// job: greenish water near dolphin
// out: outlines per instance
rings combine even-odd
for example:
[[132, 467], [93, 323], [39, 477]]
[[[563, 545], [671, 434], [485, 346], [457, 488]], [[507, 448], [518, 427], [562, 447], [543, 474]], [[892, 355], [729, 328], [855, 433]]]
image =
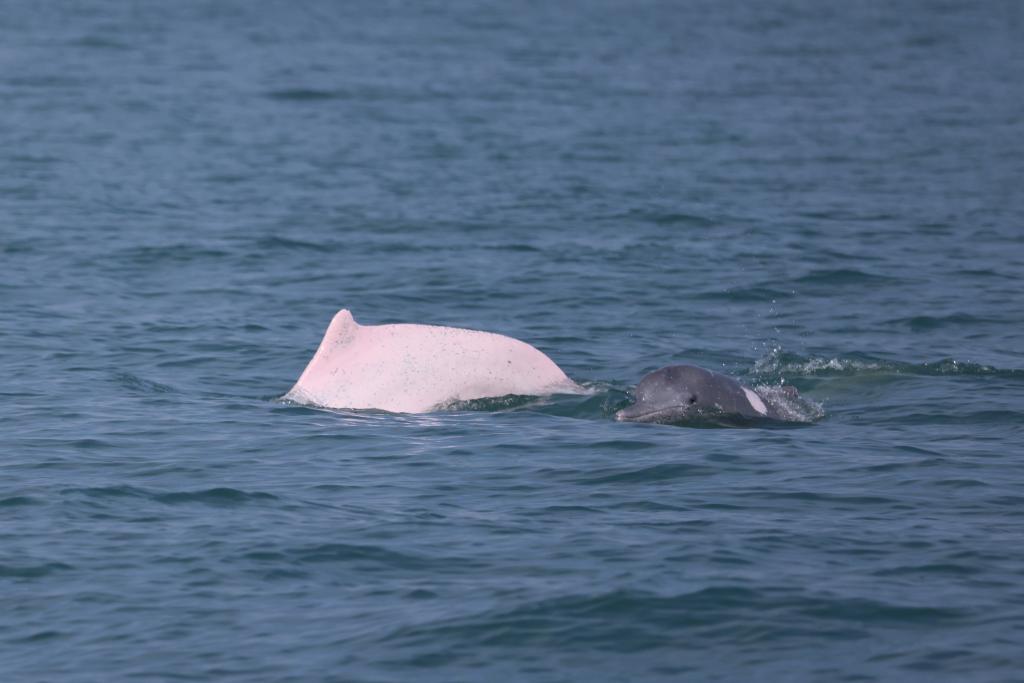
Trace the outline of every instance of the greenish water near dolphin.
[[[1024, 141], [1024, 18], [1018, 3], [627, 3], [35, 2], [7, 0], [0, 21], [0, 666], [4, 681], [626, 681], [1021, 681], [1024, 668]], [[584, 396], [501, 399], [419, 416], [316, 410], [279, 401], [308, 361], [333, 313], [346, 306], [364, 323], [422, 322], [498, 331], [533, 343], [593, 392]], [[643, 373], [670, 363], [695, 363], [756, 386], [794, 385], [823, 411], [810, 424], [695, 428], [618, 423], [612, 417]]]

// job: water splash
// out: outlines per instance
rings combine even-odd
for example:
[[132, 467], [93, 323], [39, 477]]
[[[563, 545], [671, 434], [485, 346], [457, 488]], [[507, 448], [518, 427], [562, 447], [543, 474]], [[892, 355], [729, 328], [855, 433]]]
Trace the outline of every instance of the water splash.
[[783, 384], [772, 385], [760, 384], [754, 387], [759, 396], [781, 416], [784, 421], [799, 423], [812, 423], [822, 419], [826, 415], [824, 405], [804, 395], [789, 391], [787, 386]]

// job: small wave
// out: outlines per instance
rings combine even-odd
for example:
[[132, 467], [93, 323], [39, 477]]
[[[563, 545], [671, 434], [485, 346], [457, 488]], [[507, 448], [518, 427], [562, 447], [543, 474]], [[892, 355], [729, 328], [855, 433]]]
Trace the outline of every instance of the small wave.
[[1016, 281], [1018, 278], [1010, 274], [1002, 273], [992, 269], [963, 269], [952, 272], [953, 275], [964, 275], [974, 277], [980, 277], [1002, 279]]
[[700, 293], [693, 297], [697, 299], [742, 302], [775, 302], [776, 300], [794, 297], [795, 293], [790, 291], [765, 287], [750, 287]]
[[374, 565], [406, 571], [452, 571], [453, 566], [468, 571], [479, 570], [487, 566], [482, 562], [466, 557], [429, 556], [407, 552], [399, 552], [382, 546], [374, 545], [339, 543], [327, 543], [267, 554], [263, 560], [277, 562], [284, 560], [286, 564], [308, 565], [337, 563], [344, 564], [353, 563]]
[[290, 101], [315, 101], [344, 99], [349, 96], [344, 92], [333, 90], [327, 90], [312, 88], [286, 88], [267, 92], [266, 96], [271, 99]]
[[125, 388], [133, 390], [142, 393], [170, 393], [175, 391], [174, 387], [153, 381], [144, 379], [128, 372], [114, 374], [115, 381]]
[[65, 637], [67, 635], [63, 632], [52, 630], [43, 630], [27, 636], [16, 638], [10, 642], [17, 644], [32, 644], [57, 638]]
[[2, 250], [4, 254], [15, 254], [30, 253], [35, 251], [35, 246], [32, 242], [26, 241], [20, 242], [9, 242], [3, 245]]
[[70, 570], [72, 567], [66, 564], [58, 562], [53, 562], [35, 565], [19, 566], [6, 565], [0, 564], [0, 578], [38, 578], [46, 576], [58, 571]]
[[794, 490], [780, 490], [766, 488], [753, 491], [749, 496], [764, 500], [776, 500], [802, 502], [822, 502], [837, 508], [846, 508], [862, 506], [897, 506], [901, 503], [895, 499], [872, 495], [850, 495], [835, 493], [824, 493], [812, 491]]
[[871, 572], [875, 576], [883, 577], [896, 576], [916, 576], [914, 575], [960, 577], [977, 575], [985, 570], [980, 567], [949, 562], [947, 563], [933, 563], [906, 565], [881, 569]]
[[216, 506], [225, 506], [238, 505], [254, 501], [277, 500], [277, 496], [264, 492], [249, 492], [226, 487], [217, 487], [204, 490], [173, 492], [152, 495], [154, 500], [166, 504], [199, 503]]
[[226, 487], [218, 487], [193, 491], [154, 491], [131, 486], [114, 486], [73, 488], [62, 489], [61, 494], [84, 496], [95, 499], [142, 498], [169, 505], [195, 503], [217, 506], [238, 505], [254, 501], [277, 500], [276, 496], [263, 492], [249, 492]]
[[539, 247], [530, 244], [520, 243], [504, 243], [500, 244], [484, 245], [480, 248], [486, 250], [525, 253], [542, 253], [545, 251]]
[[831, 269], [827, 270], [815, 270], [791, 281], [802, 284], [849, 285], [879, 284], [900, 282], [900, 279], [853, 269]]
[[908, 326], [911, 331], [918, 332], [930, 331], [944, 327], [954, 326], [953, 327], [991, 323], [1001, 323], [1005, 321], [992, 318], [985, 318], [963, 313], [957, 313], [944, 316], [934, 316], [922, 315], [896, 319], [888, 321], [889, 324], [902, 325]]
[[227, 251], [188, 244], [174, 244], [162, 246], [148, 246], [127, 248], [117, 253], [117, 262], [125, 264], [150, 266], [162, 263], [184, 263], [207, 259], [220, 259], [230, 256]]
[[604, 470], [596, 472], [596, 476], [589, 476], [580, 480], [580, 483], [591, 485], [608, 484], [646, 484], [652, 482], [672, 481], [683, 478], [706, 476], [718, 472], [715, 468], [702, 465], [686, 463], [665, 463], [637, 469], [626, 469]]
[[600, 594], [568, 596], [521, 604], [515, 607], [398, 628], [384, 639], [402, 647], [437, 647], [439, 642], [448, 640], [479, 647], [540, 644], [546, 645], [556, 639], [564, 650], [582, 649], [589, 652], [596, 646], [613, 650], [637, 651], [678, 643], [684, 631], [690, 640], [716, 641], [725, 638], [734, 643], [738, 632], [745, 632], [745, 640], [772, 641], [801, 632], [847, 639], [851, 628], [871, 624], [902, 626], [953, 624], [962, 622], [969, 612], [953, 608], [894, 603], [857, 597], [837, 598], [815, 596], [797, 592], [767, 589], [754, 590], [738, 586], [712, 586], [677, 595], [662, 595], [640, 590], [617, 590]]
[[302, 549], [289, 554], [289, 559], [301, 563], [344, 562], [364, 561], [403, 568], [422, 567], [427, 563], [422, 559], [407, 553], [396, 552], [379, 546], [338, 543], [328, 543]]
[[339, 245], [332, 243], [325, 243], [311, 242], [297, 239], [278, 236], [272, 236], [257, 240], [255, 244], [261, 252], [273, 251], [278, 249], [295, 250], [306, 250], [320, 252], [332, 252], [338, 250]]
[[945, 411], [913, 412], [897, 414], [887, 418], [875, 418], [875, 424], [930, 425], [943, 425], [948, 426], [957, 425], [972, 426], [976, 428], [988, 425], [1004, 425], [1015, 426], [1024, 423], [1024, 413], [1013, 410], [985, 410], [979, 411], [958, 412], [954, 414]]
[[526, 603], [504, 610], [491, 610], [483, 613], [408, 627], [402, 627], [387, 636], [387, 640], [396, 641], [404, 646], [434, 646], [438, 641], [450, 638], [480, 646], [546, 644], [556, 637], [562, 648], [590, 647], [599, 642], [616, 649], [626, 642], [645, 647], [670, 641], [664, 634], [683, 628], [729, 620], [729, 612], [752, 602], [756, 597], [755, 592], [742, 588], [706, 588], [683, 596], [665, 597], [641, 591], [619, 590], [588, 596], [567, 596]]
[[0, 499], [0, 508], [9, 507], [20, 507], [40, 504], [39, 500], [26, 496], [14, 496]]
[[679, 225], [699, 227], [710, 227], [716, 225], [717, 221], [706, 216], [679, 212], [643, 212], [638, 218], [648, 221], [657, 225], [665, 226], [667, 225], [672, 226]]
[[716, 218], [702, 215], [676, 211], [667, 211], [644, 209], [631, 209], [631, 210], [618, 214], [613, 218], [650, 223], [661, 226], [677, 226], [710, 227], [720, 223]]
[[753, 369], [754, 374], [761, 377], [778, 378], [785, 376], [814, 377], [845, 376], [872, 374], [885, 374], [927, 376], [963, 375], [968, 376], [993, 376], [1016, 379], [1024, 379], [1024, 370], [1014, 369], [1000, 369], [987, 365], [947, 358], [932, 362], [918, 364], [874, 358], [866, 355], [825, 357], [807, 357], [785, 352], [777, 348], [755, 362]]
[[110, 498], [133, 497], [145, 497], [149, 495], [145, 490], [130, 486], [125, 485], [123, 486], [110, 486], [66, 488], [59, 491], [63, 495], [79, 495], [91, 498]]

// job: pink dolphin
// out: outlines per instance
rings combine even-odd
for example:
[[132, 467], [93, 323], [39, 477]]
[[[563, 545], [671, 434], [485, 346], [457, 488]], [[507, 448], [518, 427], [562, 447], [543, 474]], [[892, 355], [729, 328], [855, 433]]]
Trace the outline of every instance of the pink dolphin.
[[284, 398], [298, 402], [332, 408], [371, 409], [410, 413], [430, 412], [454, 401], [509, 395], [545, 395], [555, 393], [580, 393], [583, 389], [571, 380], [550, 358], [529, 344], [503, 335], [466, 329], [416, 324], [358, 325], [349, 310], [343, 309], [334, 316], [316, 352], [297, 382]]

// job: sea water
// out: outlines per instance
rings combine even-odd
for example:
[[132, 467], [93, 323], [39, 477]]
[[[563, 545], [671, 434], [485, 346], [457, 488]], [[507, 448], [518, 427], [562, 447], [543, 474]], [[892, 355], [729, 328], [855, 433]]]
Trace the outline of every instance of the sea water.
[[[0, 17], [0, 675], [4, 681], [1024, 681], [1024, 14], [1018, 2], [621, 2], [44, 2], [4, 0]], [[586, 395], [504, 399], [420, 416], [321, 410], [280, 401], [308, 361], [333, 314], [345, 306], [363, 323], [418, 322], [496, 331], [533, 343], [590, 390]], [[707, 428], [616, 423], [613, 416], [644, 372], [683, 361], [728, 374], [753, 387], [794, 386], [821, 411], [804, 423]]]

